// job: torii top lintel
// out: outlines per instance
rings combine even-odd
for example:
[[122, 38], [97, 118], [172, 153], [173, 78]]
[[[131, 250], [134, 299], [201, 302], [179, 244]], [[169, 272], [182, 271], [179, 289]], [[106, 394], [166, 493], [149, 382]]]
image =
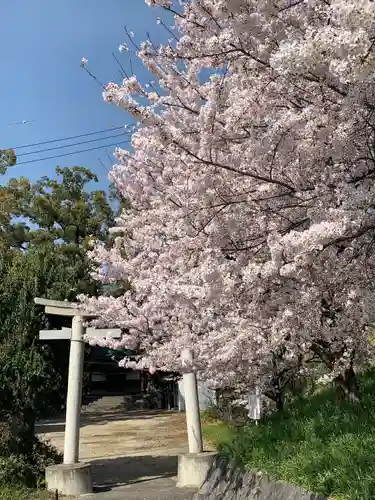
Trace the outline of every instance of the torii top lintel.
[[47, 314], [65, 316], [71, 316], [69, 317], [80, 316], [86, 318], [94, 318], [98, 316], [97, 314], [87, 313], [77, 308], [79, 304], [66, 301], [59, 301], [36, 297], [34, 300], [34, 304], [45, 306], [45, 313]]

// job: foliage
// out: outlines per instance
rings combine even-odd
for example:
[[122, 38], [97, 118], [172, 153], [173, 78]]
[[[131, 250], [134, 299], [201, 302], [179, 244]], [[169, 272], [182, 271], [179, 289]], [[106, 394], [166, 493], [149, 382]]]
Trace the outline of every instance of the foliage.
[[[91, 275], [91, 265], [85, 254], [91, 237], [103, 240], [107, 238], [107, 228], [113, 221], [113, 214], [105, 193], [101, 190], [87, 191], [87, 184], [98, 182], [97, 178], [90, 170], [79, 167], [72, 168], [56, 169], [57, 180], [44, 177], [32, 185], [26, 178], [11, 179], [3, 191], [11, 202], [1, 207], [0, 214], [8, 222], [4, 225], [2, 257], [2, 266], [3, 278], [0, 295], [2, 326], [15, 337], [14, 327], [21, 324], [28, 338], [25, 348], [29, 348], [37, 338], [40, 327], [59, 328], [66, 325], [66, 318], [43, 318], [42, 308], [36, 308], [33, 302], [35, 295], [57, 300], [74, 300], [77, 294], [84, 292], [94, 294], [98, 294], [98, 287]], [[59, 402], [64, 399], [64, 388], [67, 370], [68, 343], [56, 341], [52, 343], [49, 350], [51, 369], [47, 370], [60, 386]], [[34, 349], [41, 349], [38, 341]], [[64, 382], [62, 386], [61, 375]]]
[[202, 415], [202, 428], [204, 439], [218, 449], [222, 449], [226, 444], [230, 445], [231, 441], [232, 442], [237, 431], [237, 427], [233, 427], [226, 423], [221, 421], [214, 418], [212, 419], [210, 414], [206, 415]]
[[[4, 242], [6, 248], [6, 243], [8, 239], [7, 232], [10, 226], [11, 222], [11, 215], [12, 211], [15, 207], [15, 201], [12, 195], [8, 189], [4, 186], [0, 186], [0, 250], [4, 250], [3, 249]], [[16, 164], [16, 156], [13, 150], [9, 149], [5, 150], [0, 149], [0, 174], [4, 174], [9, 166], [12, 166]]]
[[[58, 278], [57, 270], [50, 266], [52, 262], [47, 256], [31, 249], [27, 252], [14, 254], [9, 262], [3, 262], [0, 268], [0, 341], [1, 345], [0, 356], [0, 382], [2, 397], [0, 410], [2, 415], [15, 416], [23, 421], [27, 429], [30, 425], [30, 436], [33, 436], [33, 422], [50, 408], [57, 404], [52, 395], [60, 401], [61, 377], [51, 364], [51, 356], [38, 340], [38, 332], [47, 323], [39, 313], [34, 303], [34, 297], [45, 291], [43, 284], [48, 289], [51, 282]], [[18, 428], [21, 432], [22, 425]]]
[[248, 391], [241, 391], [240, 389], [232, 388], [228, 388], [216, 391], [216, 396], [215, 401], [212, 401], [211, 404], [205, 413], [205, 417], [235, 425], [246, 422], [248, 418], [248, 412], [246, 408]]
[[20, 453], [0, 456], [0, 488], [6, 486], [34, 488], [40, 488], [45, 486], [45, 468], [50, 465], [62, 462], [62, 456], [52, 447], [35, 439], [32, 453], [24, 455]]
[[41, 307], [34, 304], [35, 296], [58, 300], [73, 300], [77, 294], [83, 292], [96, 294], [99, 288], [91, 276], [91, 266], [86, 254], [90, 238], [105, 239], [107, 228], [112, 221], [112, 210], [103, 191], [86, 192], [86, 184], [98, 180], [89, 170], [77, 167], [71, 169], [56, 169], [58, 180], [45, 177], [33, 184], [24, 178], [11, 180], [1, 190], [7, 203], [0, 205], [0, 216], [3, 222], [1, 236], [0, 261], [0, 422], [8, 432], [2, 434], [0, 454], [4, 481], [33, 487], [38, 486], [44, 466], [59, 458], [54, 450], [38, 442], [35, 437], [35, 421], [56, 412], [60, 413], [65, 404], [69, 347], [67, 342], [55, 341], [49, 346], [40, 342], [38, 337], [40, 329], [67, 327], [66, 318], [46, 317]]
[[108, 226], [113, 223], [112, 211], [105, 192], [101, 190], [97, 190], [89, 192], [85, 190], [87, 184], [99, 182], [97, 176], [88, 169], [81, 167], [64, 168], [56, 167], [57, 178], [42, 177], [39, 181], [33, 184], [24, 178], [18, 179], [11, 179], [8, 186], [13, 192], [19, 203], [18, 208], [20, 213], [32, 223], [37, 225], [36, 231], [29, 230], [30, 235], [28, 240], [37, 243], [44, 240], [41, 235], [46, 233], [46, 238], [50, 241], [59, 241], [65, 243], [71, 243], [87, 245], [90, 237], [96, 238], [101, 240], [105, 238], [107, 234]]
[[16, 164], [17, 158], [15, 153], [12, 149], [8, 148], [9, 149], [0, 149], [0, 174], [4, 174], [8, 166], [13, 166]]
[[[27, 407], [34, 416], [31, 420], [52, 409], [60, 409], [65, 395], [68, 349], [67, 343], [55, 342], [49, 349], [38, 341], [39, 329], [64, 326], [65, 318], [46, 318], [42, 313], [42, 308], [35, 306], [33, 300], [37, 296], [60, 300], [73, 300], [78, 293], [83, 292], [97, 294], [97, 286], [90, 274], [90, 264], [85, 255], [91, 237], [106, 239], [107, 226], [113, 221], [111, 208], [103, 191], [85, 192], [86, 183], [97, 182], [96, 176], [86, 169], [74, 166], [71, 170], [56, 168], [57, 180], [45, 177], [32, 185], [26, 178], [12, 179], [4, 189], [12, 201], [2, 213], [8, 220], [1, 261], [0, 266], [0, 321], [1, 362], [0, 373], [4, 395], [2, 407], [11, 414], [15, 411], [24, 412]], [[14, 216], [23, 217], [23, 222], [14, 221]], [[18, 403], [22, 408], [15, 408]]]
[[201, 412], [201, 422], [204, 423], [210, 423], [220, 421], [220, 415], [217, 409], [216, 405], [210, 405], [206, 410], [202, 411]]
[[[42, 249], [46, 248], [56, 253], [56, 260], [64, 264], [66, 268], [66, 275], [63, 282], [57, 281], [51, 298], [73, 300], [76, 295], [84, 292], [93, 294], [97, 293], [96, 285], [90, 274], [90, 264], [86, 256], [86, 252], [92, 239], [103, 241], [108, 241], [108, 227], [113, 224], [113, 212], [105, 192], [101, 190], [87, 191], [87, 185], [91, 183], [98, 183], [98, 178], [89, 170], [82, 167], [62, 168], [56, 167], [57, 179], [43, 177], [34, 184], [24, 178], [10, 180], [6, 189], [15, 202], [15, 206], [12, 212], [13, 217], [11, 226], [8, 230], [8, 234], [13, 236], [9, 244], [14, 248], [25, 249], [32, 245]], [[22, 221], [14, 220], [14, 216], [22, 217]], [[68, 283], [71, 288], [67, 289]]]
[[372, 370], [359, 378], [363, 403], [359, 406], [344, 402], [338, 406], [333, 388], [329, 387], [319, 391], [311, 398], [293, 402], [286, 411], [264, 418], [259, 425], [249, 424], [241, 428], [234, 429], [221, 422], [210, 422], [204, 425], [204, 436], [217, 446], [222, 454], [252, 470], [261, 471], [273, 478], [301, 485], [309, 491], [313, 491], [342, 500], [373, 500], [375, 493], [375, 465], [372, 457], [375, 450], [375, 404], [373, 395], [375, 390], [375, 374]]
[[11, 259], [0, 266], [0, 393], [0, 420], [1, 424], [0, 453], [0, 485], [21, 485], [29, 487], [42, 486], [45, 466], [60, 460], [58, 453], [52, 448], [38, 441], [35, 435], [35, 420], [62, 409], [64, 394], [64, 382], [59, 371], [59, 365], [55, 363], [51, 352], [37, 340], [38, 331], [46, 324], [33, 302], [43, 282], [48, 288], [48, 282], [59, 277], [52, 273], [51, 260], [30, 249], [26, 252], [14, 254]]
[[199, 0], [192, 2], [146, 0], [150, 6], [160, 7], [175, 16], [170, 45], [155, 46], [150, 40], [140, 44], [137, 56], [151, 73], [153, 84], [141, 83], [134, 75], [119, 84], [109, 82], [103, 98], [121, 107], [138, 122], [130, 152], [119, 148], [111, 178], [125, 198], [132, 200], [131, 207], [124, 209], [116, 228], [120, 235], [110, 252], [99, 244], [91, 256], [98, 262], [98, 276], [105, 282], [130, 280], [131, 289], [118, 298], [84, 299], [85, 307], [101, 312], [103, 323], [125, 325], [130, 330], [121, 343], [126, 347], [142, 346], [149, 354], [140, 364], [154, 368], [183, 370], [179, 353], [188, 344], [196, 350], [196, 366], [202, 376], [217, 386], [229, 385], [241, 373], [249, 384], [267, 385], [274, 372], [276, 357], [278, 374], [290, 368], [304, 372], [318, 359], [342, 388], [343, 396], [356, 399], [355, 364], [367, 361], [372, 351], [367, 331], [374, 318], [374, 294], [372, 287], [375, 262], [373, 239], [375, 227], [374, 156], [374, 33], [375, 3], [369, 0], [343, 0], [302, 2], [242, 0]]
[[22, 488], [18, 488], [7, 486], [0, 486], [0, 500], [51, 500], [51, 493], [44, 490], [37, 490]]

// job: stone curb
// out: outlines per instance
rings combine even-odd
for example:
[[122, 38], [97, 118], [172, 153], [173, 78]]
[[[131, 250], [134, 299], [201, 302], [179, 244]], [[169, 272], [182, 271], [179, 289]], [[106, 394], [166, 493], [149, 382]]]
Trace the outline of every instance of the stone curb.
[[194, 497], [194, 500], [327, 500], [327, 497], [312, 493], [308, 493], [298, 486], [287, 483], [270, 481], [265, 475], [237, 468], [232, 465], [224, 457], [218, 457], [214, 462], [205, 482], [198, 492]]

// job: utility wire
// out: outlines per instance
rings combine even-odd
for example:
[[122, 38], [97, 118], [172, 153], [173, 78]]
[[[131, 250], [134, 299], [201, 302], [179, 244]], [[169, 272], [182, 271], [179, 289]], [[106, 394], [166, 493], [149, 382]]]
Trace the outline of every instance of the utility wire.
[[104, 148], [117, 146], [120, 144], [126, 143], [130, 143], [132, 141], [128, 140], [126, 141], [120, 141], [120, 143], [109, 144], [90, 148], [61, 154], [43, 158], [29, 160], [21, 162], [16, 164], [17, 166], [30, 163], [58, 158], [80, 153], [87, 152]]
[[110, 173], [109, 169], [105, 166], [104, 162], [102, 161], [100, 157], [98, 159], [102, 166], [107, 172], [108, 173]]
[[86, 144], [93, 142], [99, 141], [105, 139], [111, 138], [124, 137], [123, 133], [119, 134], [110, 136], [91, 139], [86, 141], [82, 141], [77, 143], [69, 144], [60, 146], [56, 146], [51, 148], [44, 149], [28, 152], [17, 155], [17, 158], [30, 155], [56, 150], [79, 145]]
[[125, 128], [124, 126], [119, 126], [117, 127], [113, 127], [109, 129], [108, 128], [100, 131], [82, 134], [69, 137], [55, 139], [55, 140], [44, 141], [42, 142], [14, 147], [10, 148], [14, 150], [37, 146], [56, 142], [60, 142], [66, 140], [77, 139], [83, 137], [89, 136], [114, 130], [126, 129]]

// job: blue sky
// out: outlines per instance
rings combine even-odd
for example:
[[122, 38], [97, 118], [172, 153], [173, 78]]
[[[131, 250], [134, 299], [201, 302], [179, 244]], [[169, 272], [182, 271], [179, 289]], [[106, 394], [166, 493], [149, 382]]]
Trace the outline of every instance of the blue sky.
[[[126, 40], [124, 25], [135, 33], [137, 40], [144, 40], [146, 32], [150, 32], [152, 39], [157, 42], [164, 41], [169, 37], [164, 29], [155, 23], [160, 11], [147, 7], [143, 0], [1, 0], [0, 56], [1, 66], [0, 93], [1, 97], [0, 130], [0, 148], [14, 147], [102, 130], [132, 122], [122, 110], [103, 102], [101, 89], [79, 65], [83, 55], [89, 60], [88, 67], [103, 83], [113, 80], [120, 82], [119, 69], [110, 53], [114, 52], [127, 68], [127, 56], [118, 53], [118, 45]], [[65, 166], [81, 165], [90, 168], [99, 176], [101, 188], [107, 186], [107, 173], [98, 158], [109, 168], [109, 159], [104, 149], [12, 167], [0, 180], [5, 183], [9, 177], [24, 175], [34, 181], [43, 175], [53, 176], [56, 165]], [[37, 155], [19, 156], [18, 162], [113, 143], [120, 139], [114, 138]], [[138, 61], [132, 64], [138, 77], [148, 77]], [[35, 123], [8, 126], [14, 122], [20, 122], [33, 119]], [[42, 146], [16, 151], [20, 155], [28, 151], [42, 149]], [[100, 137], [114, 135], [120, 132], [110, 131]], [[88, 140], [89, 136], [69, 142], [71, 143]], [[64, 144], [45, 144], [46, 148]]]

